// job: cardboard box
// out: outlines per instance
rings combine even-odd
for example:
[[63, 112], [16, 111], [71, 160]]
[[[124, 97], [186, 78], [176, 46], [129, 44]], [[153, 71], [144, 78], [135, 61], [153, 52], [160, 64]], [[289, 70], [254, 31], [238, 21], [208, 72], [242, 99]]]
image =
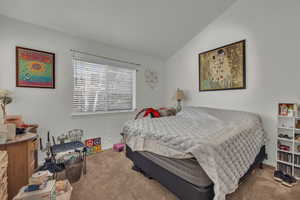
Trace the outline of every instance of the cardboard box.
[[56, 182], [55, 180], [51, 180], [49, 181], [48, 181], [46, 186], [44, 189], [31, 192], [25, 192], [25, 190], [27, 186], [22, 187], [19, 192], [18, 195], [12, 200], [56, 200]]
[[67, 180], [62, 180], [64, 181], [60, 181], [56, 182], [56, 193], [57, 195], [56, 200], [70, 200], [71, 198], [72, 191], [73, 189], [69, 181]]

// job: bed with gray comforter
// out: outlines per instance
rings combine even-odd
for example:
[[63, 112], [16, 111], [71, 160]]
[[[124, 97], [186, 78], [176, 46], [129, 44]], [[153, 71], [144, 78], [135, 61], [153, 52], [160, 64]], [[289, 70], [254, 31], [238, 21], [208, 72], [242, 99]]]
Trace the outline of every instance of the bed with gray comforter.
[[128, 121], [123, 127], [123, 132], [125, 136], [127, 145], [134, 151], [148, 152], [175, 159], [186, 159], [195, 158], [205, 173], [214, 184], [214, 191], [215, 193], [214, 200], [225, 200], [225, 195], [233, 192], [237, 189], [239, 180], [247, 171], [250, 166], [254, 161], [261, 148], [265, 143], [266, 139], [261, 120], [259, 116], [255, 114], [247, 112], [218, 109], [202, 107], [186, 107], [175, 116], [169, 117], [149, 119], [149, 118]]

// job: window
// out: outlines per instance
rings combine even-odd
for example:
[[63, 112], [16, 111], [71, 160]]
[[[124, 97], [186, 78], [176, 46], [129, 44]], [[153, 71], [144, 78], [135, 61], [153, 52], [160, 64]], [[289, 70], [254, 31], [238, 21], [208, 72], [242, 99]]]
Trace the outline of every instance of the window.
[[108, 112], [114, 112], [131, 111], [135, 109], [136, 75], [136, 70], [103, 64], [94, 63], [76, 59], [73, 58], [74, 81], [73, 100], [73, 114], [88, 114]]

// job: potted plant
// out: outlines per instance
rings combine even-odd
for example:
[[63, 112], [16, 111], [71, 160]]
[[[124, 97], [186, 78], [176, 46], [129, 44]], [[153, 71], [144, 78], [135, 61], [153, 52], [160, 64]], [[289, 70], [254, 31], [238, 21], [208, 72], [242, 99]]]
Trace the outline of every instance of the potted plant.
[[10, 91], [6, 90], [0, 90], [0, 105], [2, 112], [2, 118], [0, 122], [0, 124], [4, 124], [4, 122], [6, 118], [6, 105], [10, 104], [12, 102], [12, 98], [9, 96], [11, 93]]

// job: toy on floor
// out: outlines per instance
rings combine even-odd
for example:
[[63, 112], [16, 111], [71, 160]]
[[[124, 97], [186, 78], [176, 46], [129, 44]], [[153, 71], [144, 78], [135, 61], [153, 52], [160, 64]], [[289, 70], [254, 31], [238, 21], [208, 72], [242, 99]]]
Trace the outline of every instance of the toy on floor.
[[277, 171], [274, 171], [274, 177], [273, 175], [274, 180], [278, 181], [278, 182], [282, 183], [282, 185], [286, 186], [291, 187], [295, 186], [297, 184], [297, 180], [294, 177], [279, 170], [275, 170]]
[[123, 143], [118, 143], [113, 145], [113, 149], [118, 152], [122, 152], [125, 148], [125, 144]]
[[87, 148], [87, 154], [89, 155], [100, 152], [102, 151], [101, 142], [101, 137], [97, 137], [99, 138], [93, 138], [85, 140], [85, 145]]

